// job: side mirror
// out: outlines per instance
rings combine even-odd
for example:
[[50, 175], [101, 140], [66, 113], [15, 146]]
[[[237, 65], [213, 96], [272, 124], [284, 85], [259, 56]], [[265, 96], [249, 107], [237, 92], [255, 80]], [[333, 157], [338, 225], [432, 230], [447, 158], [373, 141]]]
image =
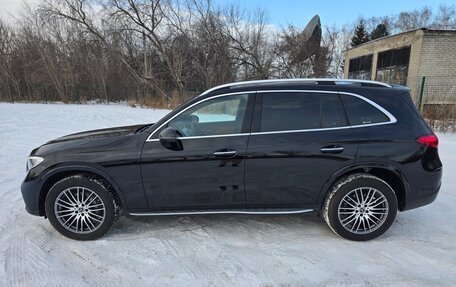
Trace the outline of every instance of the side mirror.
[[177, 138], [181, 136], [179, 132], [175, 129], [171, 127], [166, 128], [160, 132], [159, 136], [159, 140], [162, 145], [166, 148], [172, 150], [178, 151], [183, 150], [182, 142]]

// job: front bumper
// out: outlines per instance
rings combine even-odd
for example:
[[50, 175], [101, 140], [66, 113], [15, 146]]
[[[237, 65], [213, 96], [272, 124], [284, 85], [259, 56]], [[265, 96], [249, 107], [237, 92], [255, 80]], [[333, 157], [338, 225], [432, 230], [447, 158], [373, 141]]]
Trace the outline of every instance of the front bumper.
[[40, 189], [37, 180], [31, 180], [26, 178], [22, 183], [21, 186], [21, 190], [22, 196], [26, 206], [25, 208], [27, 212], [33, 215], [38, 216], [42, 216], [44, 215], [42, 211], [40, 209]]

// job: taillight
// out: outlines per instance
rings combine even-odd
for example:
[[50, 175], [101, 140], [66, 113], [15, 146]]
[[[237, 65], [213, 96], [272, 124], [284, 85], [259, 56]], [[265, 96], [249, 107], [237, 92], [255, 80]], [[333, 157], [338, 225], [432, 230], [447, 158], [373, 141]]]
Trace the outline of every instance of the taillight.
[[436, 135], [425, 135], [427, 136], [422, 136], [417, 139], [417, 142], [424, 145], [429, 147], [436, 148], [438, 147], [439, 141]]

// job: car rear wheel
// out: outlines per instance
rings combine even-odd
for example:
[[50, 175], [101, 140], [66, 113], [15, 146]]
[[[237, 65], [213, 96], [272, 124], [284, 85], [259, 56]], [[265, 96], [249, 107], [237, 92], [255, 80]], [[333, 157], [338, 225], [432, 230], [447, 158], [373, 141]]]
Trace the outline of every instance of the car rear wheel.
[[346, 239], [357, 241], [363, 241], [373, 239], [381, 235], [387, 231], [392, 224], [397, 213], [397, 199], [393, 189], [384, 180], [369, 174], [353, 174], [337, 182], [330, 191], [325, 203], [323, 213], [325, 220], [331, 229], [337, 234]]
[[82, 175], [75, 175], [63, 179], [54, 184], [47, 195], [45, 205], [46, 214], [54, 228], [63, 235], [72, 239], [81, 240], [91, 240], [99, 238], [108, 232], [112, 227], [118, 217], [119, 209], [118, 204], [107, 186], [100, 180]]

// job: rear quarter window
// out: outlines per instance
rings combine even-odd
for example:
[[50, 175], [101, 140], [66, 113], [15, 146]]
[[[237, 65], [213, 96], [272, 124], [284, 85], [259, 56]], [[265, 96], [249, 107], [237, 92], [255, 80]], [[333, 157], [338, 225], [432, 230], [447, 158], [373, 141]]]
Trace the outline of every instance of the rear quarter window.
[[350, 125], [354, 126], [357, 125], [363, 125], [388, 122], [391, 120], [383, 112], [369, 103], [361, 99], [354, 96], [345, 95], [341, 95], [341, 98], [349, 121]]

